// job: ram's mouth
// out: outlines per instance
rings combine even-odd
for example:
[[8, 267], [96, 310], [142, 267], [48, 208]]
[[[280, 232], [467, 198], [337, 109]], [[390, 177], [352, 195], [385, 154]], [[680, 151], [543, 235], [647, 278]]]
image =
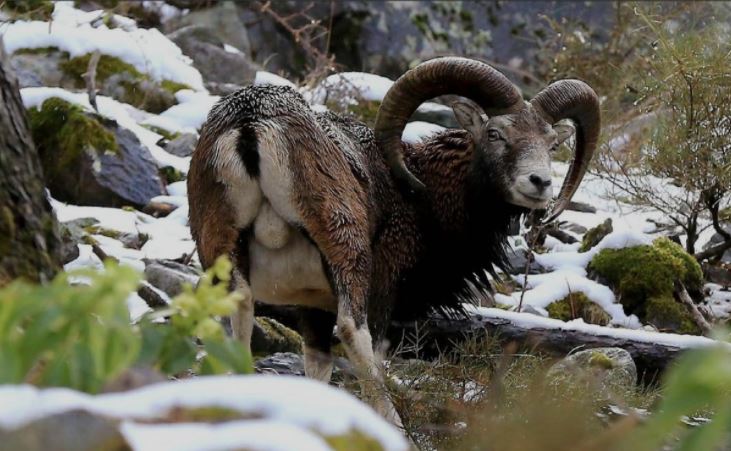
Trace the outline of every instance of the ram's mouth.
[[526, 194], [515, 189], [512, 193], [512, 198], [510, 203], [527, 208], [532, 209], [542, 209], [547, 207], [551, 197], [550, 195], [538, 196], [531, 194]]

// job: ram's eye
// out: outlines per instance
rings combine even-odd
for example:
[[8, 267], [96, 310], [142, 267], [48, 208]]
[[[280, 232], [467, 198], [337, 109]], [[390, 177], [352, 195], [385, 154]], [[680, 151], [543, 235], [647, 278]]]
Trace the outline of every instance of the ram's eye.
[[500, 134], [497, 130], [493, 129], [489, 129], [487, 133], [488, 140], [492, 142], [502, 139]]
[[558, 150], [559, 146], [559, 143], [555, 143], [551, 146], [550, 151], [550, 152], [554, 153]]

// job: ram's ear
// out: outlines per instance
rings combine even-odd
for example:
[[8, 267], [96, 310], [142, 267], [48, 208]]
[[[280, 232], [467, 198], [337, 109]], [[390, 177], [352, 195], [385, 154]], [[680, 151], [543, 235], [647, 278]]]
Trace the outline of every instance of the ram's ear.
[[463, 129], [469, 132], [475, 142], [479, 142], [482, 132], [482, 127], [486, 119], [481, 109], [475, 103], [464, 101], [455, 101], [452, 105], [457, 121]]
[[562, 121], [557, 123], [553, 126], [554, 131], [558, 134], [557, 140], [559, 145], [566, 141], [567, 139], [575, 133], [575, 129], [574, 125], [569, 122]]

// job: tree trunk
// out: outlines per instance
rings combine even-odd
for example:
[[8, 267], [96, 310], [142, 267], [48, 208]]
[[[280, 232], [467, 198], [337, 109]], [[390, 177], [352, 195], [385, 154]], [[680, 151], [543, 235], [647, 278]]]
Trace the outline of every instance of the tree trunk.
[[0, 35], [0, 287], [16, 277], [22, 277], [35, 281], [46, 282], [59, 270], [60, 246], [57, 222], [46, 196], [40, 162], [29, 131], [24, 108], [21, 101], [17, 80], [11, 70], [4, 51], [4, 46]]

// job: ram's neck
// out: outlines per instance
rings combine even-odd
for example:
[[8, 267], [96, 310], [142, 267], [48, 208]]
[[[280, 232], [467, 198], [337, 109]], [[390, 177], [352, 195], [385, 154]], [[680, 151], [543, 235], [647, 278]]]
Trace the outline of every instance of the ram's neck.
[[467, 210], [469, 179], [473, 164], [474, 147], [466, 132], [462, 130], [451, 130], [420, 144], [405, 149], [407, 165], [427, 187], [426, 197], [422, 200], [425, 204], [421, 206], [422, 224], [426, 221], [446, 233], [459, 233], [466, 225], [468, 219]]

